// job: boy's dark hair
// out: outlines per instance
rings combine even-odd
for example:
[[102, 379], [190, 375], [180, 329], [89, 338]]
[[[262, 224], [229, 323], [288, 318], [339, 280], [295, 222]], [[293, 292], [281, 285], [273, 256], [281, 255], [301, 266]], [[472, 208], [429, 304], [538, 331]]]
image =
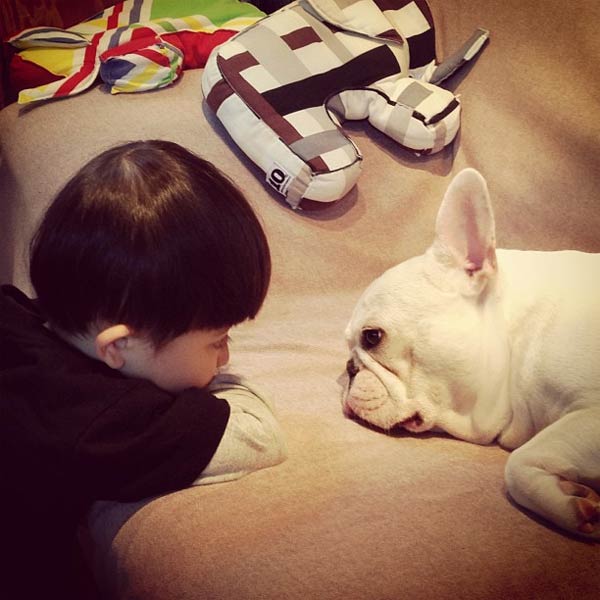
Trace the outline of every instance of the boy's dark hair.
[[256, 316], [264, 300], [270, 280], [271, 264], [266, 237], [252, 209], [240, 191], [214, 166], [175, 143], [157, 140], [129, 143], [107, 150], [86, 164], [63, 188], [50, 206], [31, 244], [30, 276], [42, 310], [51, 324], [68, 333], [84, 333], [93, 322], [123, 323], [147, 335], [157, 347], [188, 330], [227, 327]]

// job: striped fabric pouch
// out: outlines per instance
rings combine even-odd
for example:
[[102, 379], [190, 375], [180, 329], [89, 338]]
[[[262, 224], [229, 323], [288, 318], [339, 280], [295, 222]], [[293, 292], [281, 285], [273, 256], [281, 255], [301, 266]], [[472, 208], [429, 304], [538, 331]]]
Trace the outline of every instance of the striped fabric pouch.
[[158, 37], [154, 37], [153, 43], [149, 43], [148, 39], [144, 39], [138, 42], [134, 41], [128, 43], [107, 51], [100, 55], [100, 76], [103, 82], [108, 85], [112, 94], [124, 92], [136, 92], [162, 88], [174, 82], [182, 71], [183, 59], [183, 53], [176, 47], [162, 40]]
[[203, 77], [203, 90], [207, 102], [237, 144], [266, 173], [266, 182], [284, 197], [293, 208], [314, 208], [342, 197], [354, 186], [360, 174], [362, 157], [357, 147], [340, 127], [345, 120], [365, 119], [403, 146], [417, 154], [437, 152], [453, 141], [460, 125], [460, 103], [452, 93], [436, 85], [479, 51], [488, 35], [487, 31], [480, 29], [450, 62], [437, 65], [433, 18], [425, 0], [297, 0], [237, 35], [213, 51], [207, 63]]

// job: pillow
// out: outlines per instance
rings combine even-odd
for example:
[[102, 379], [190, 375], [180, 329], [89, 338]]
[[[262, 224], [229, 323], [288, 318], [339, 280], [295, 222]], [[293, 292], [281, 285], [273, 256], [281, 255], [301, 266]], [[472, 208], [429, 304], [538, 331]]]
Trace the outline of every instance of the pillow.
[[454, 140], [460, 124], [460, 102], [451, 92], [435, 85], [476, 54], [488, 36], [488, 31], [479, 30], [451, 60], [439, 66], [436, 60], [434, 26], [430, 11], [424, 0], [374, 0], [355, 2], [344, 0], [297, 0], [240, 33], [213, 51], [204, 70], [202, 85], [206, 100], [235, 142], [265, 173], [266, 182], [284, 197], [292, 208], [314, 208], [343, 197], [355, 184], [360, 174], [362, 157], [358, 148], [340, 127], [344, 120], [365, 119], [403, 146], [420, 155], [439, 151]]

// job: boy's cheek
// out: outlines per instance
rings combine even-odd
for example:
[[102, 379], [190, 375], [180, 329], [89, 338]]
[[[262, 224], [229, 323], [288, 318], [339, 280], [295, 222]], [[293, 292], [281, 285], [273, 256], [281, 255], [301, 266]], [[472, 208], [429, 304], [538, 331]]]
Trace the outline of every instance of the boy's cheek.
[[194, 361], [193, 364], [173, 366], [173, 368], [162, 370], [154, 374], [153, 382], [164, 390], [174, 393], [180, 392], [187, 388], [194, 387], [203, 388], [207, 386], [217, 373], [216, 365], [213, 360], [212, 366]]
[[227, 363], [229, 359], [229, 351], [227, 346], [217, 350], [210, 346], [201, 347], [197, 344], [193, 347], [176, 342], [160, 350], [151, 357], [147, 356], [146, 369], [146, 378], [162, 389], [175, 393], [191, 387], [203, 388], [207, 386], [217, 373], [219, 368]]

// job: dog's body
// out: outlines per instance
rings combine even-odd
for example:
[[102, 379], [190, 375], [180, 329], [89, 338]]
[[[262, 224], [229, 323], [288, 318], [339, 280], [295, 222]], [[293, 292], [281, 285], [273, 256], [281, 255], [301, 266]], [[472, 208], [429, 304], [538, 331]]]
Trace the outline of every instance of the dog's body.
[[495, 440], [513, 451], [506, 466], [506, 487], [515, 501], [569, 531], [600, 540], [600, 254], [496, 250], [494, 220], [485, 182], [475, 170], [468, 169], [458, 174], [448, 189], [437, 217], [435, 242], [426, 253], [390, 269], [368, 287], [358, 303], [345, 333], [352, 355], [347, 367], [351, 378], [344, 399], [345, 411], [385, 430], [400, 426], [411, 432], [441, 430], [467, 441], [486, 444]]

